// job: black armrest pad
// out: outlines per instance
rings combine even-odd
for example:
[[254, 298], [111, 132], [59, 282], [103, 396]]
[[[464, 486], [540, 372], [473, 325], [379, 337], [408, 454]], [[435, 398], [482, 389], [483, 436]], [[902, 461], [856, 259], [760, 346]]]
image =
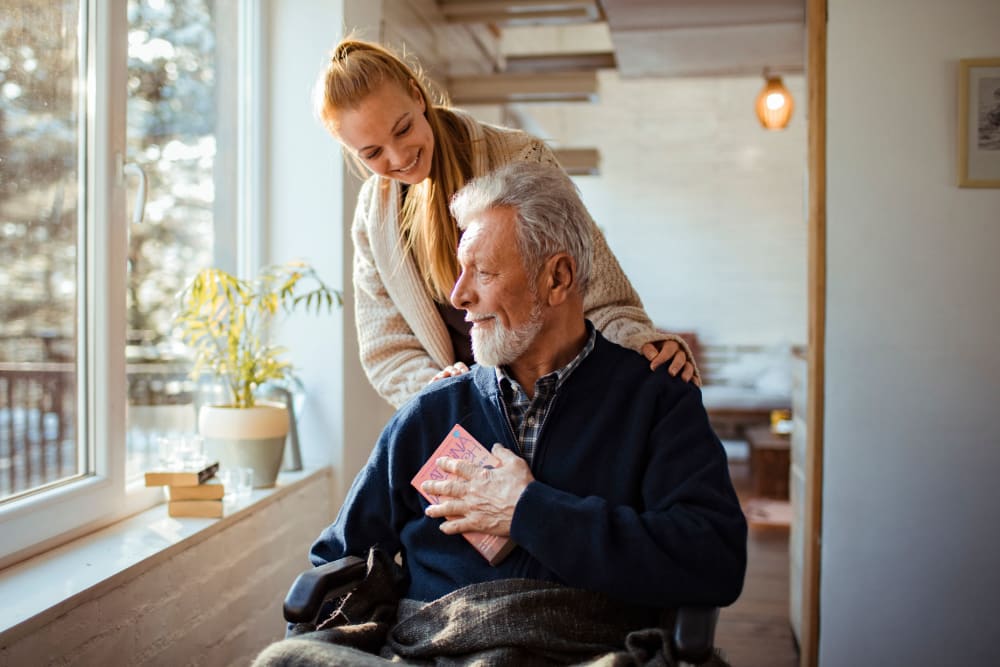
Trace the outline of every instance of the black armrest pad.
[[706, 661], [712, 654], [715, 630], [719, 613], [719, 609], [715, 607], [681, 607], [677, 612], [672, 639], [676, 657], [684, 661], [697, 664]]
[[364, 579], [366, 571], [366, 562], [355, 556], [349, 556], [300, 573], [286, 596], [283, 607], [285, 620], [294, 623], [304, 623], [313, 622], [324, 600], [331, 597], [344, 595], [352, 590]]

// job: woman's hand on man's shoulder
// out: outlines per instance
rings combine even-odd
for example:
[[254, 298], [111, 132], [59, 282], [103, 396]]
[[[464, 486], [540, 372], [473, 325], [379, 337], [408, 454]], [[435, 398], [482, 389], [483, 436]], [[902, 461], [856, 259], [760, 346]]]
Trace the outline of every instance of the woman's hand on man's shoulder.
[[694, 381], [697, 386], [701, 387], [701, 379], [695, 376], [695, 368], [693, 364], [688, 358], [684, 350], [676, 340], [662, 340], [644, 344], [640, 352], [650, 361], [650, 370], [654, 370], [669, 361], [668, 373], [673, 376], [679, 375], [686, 382]]
[[429, 384], [448, 377], [452, 377], [468, 373], [470, 369], [465, 363], [459, 361], [451, 365], [446, 367], [439, 372], [430, 380]]

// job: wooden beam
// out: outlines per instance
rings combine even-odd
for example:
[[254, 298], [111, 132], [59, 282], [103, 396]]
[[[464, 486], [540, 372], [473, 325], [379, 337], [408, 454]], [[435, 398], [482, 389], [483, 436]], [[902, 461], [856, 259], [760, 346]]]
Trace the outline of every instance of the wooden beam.
[[501, 104], [531, 102], [593, 102], [597, 100], [598, 86], [596, 71], [582, 72], [544, 73], [540, 74], [505, 73], [488, 75], [467, 75], [448, 78], [447, 89], [452, 103], [458, 106], [473, 104]]
[[592, 148], [557, 148], [552, 150], [563, 169], [570, 175], [600, 175], [600, 154], [598, 149]]
[[817, 667], [819, 660], [820, 614], [823, 518], [825, 386], [825, 351], [827, 272], [827, 204], [826, 200], [827, 154], [827, 0], [807, 0], [807, 79], [808, 93], [806, 117], [809, 121], [807, 141], [808, 206], [808, 350], [806, 459], [803, 538], [804, 542], [803, 567], [801, 583], [802, 635], [799, 639], [801, 667]]
[[447, 21], [453, 23], [485, 23], [500, 25], [560, 24], [570, 23], [595, 22], [602, 19], [602, 14], [595, 0], [438, 0], [438, 6]]
[[758, 75], [765, 66], [783, 74], [802, 71], [805, 36], [802, 25], [790, 23], [778, 24], [773, 23], [748, 26], [713, 26], [690, 28], [613, 31], [612, 36], [621, 78], [658, 77], [697, 77]]
[[768, 23], [794, 22], [801, 26], [805, 24], [805, 2], [800, 0], [600, 0], [611, 32], [634, 30], [669, 30], [701, 27], [746, 26]]
[[506, 56], [504, 71], [510, 73], [530, 73], [584, 71], [589, 71], [601, 69], [616, 69], [617, 63], [614, 52], [594, 52], [590, 53], [566, 53]]

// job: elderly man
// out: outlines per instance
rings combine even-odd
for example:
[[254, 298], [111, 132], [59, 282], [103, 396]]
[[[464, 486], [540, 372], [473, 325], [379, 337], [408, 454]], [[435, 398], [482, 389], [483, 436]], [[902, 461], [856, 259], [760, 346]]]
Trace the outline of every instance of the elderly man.
[[[722, 606], [732, 603], [741, 591], [746, 561], [746, 523], [730, 481], [725, 454], [708, 421], [697, 387], [660, 369], [651, 373], [644, 357], [607, 341], [583, 315], [591, 259], [591, 220], [572, 182], [559, 170], [545, 165], [517, 164], [471, 182], [456, 195], [451, 209], [463, 232], [458, 250], [461, 274], [450, 297], [454, 306], [467, 312], [477, 364], [470, 372], [434, 383], [397, 412], [385, 428], [367, 464], [355, 481], [338, 516], [312, 547], [311, 560], [316, 566], [348, 555], [364, 556], [373, 545], [402, 560], [402, 595], [411, 603], [429, 603], [511, 580], [528, 580], [583, 591], [627, 608], [668, 608], [686, 605]], [[435, 464], [453, 479], [423, 482], [423, 491], [440, 501], [431, 505], [410, 482], [456, 423], [491, 449], [501, 463], [488, 469], [444, 456]], [[459, 533], [482, 532], [511, 539], [518, 547], [493, 567]], [[502, 597], [504, 591], [495, 587], [474, 599]]]

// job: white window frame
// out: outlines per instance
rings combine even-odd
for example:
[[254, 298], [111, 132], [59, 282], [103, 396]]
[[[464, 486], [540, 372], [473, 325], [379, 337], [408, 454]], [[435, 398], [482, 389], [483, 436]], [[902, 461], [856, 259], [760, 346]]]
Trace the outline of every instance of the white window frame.
[[[0, 506], [0, 568], [19, 561], [124, 518], [164, 500], [160, 488], [145, 489], [140, 481], [129, 484], [126, 475], [126, 419], [127, 389], [125, 359], [127, 225], [126, 194], [136, 184], [127, 182], [122, 171], [126, 157], [127, 0], [85, 0], [81, 1], [82, 51], [87, 61], [80, 74], [81, 101], [85, 101], [84, 148], [78, 164], [84, 185], [80, 194], [78, 244], [84, 250], [78, 264], [78, 294], [77, 387], [77, 432], [81, 461], [89, 473]], [[238, 2], [238, 57], [239, 69], [238, 98], [252, 112], [240, 115], [236, 150], [240, 164], [260, 164], [262, 138], [259, 111], [263, 106], [260, 2]], [[234, 257], [240, 269], [259, 258], [260, 194], [262, 179], [260, 167], [241, 168], [236, 198], [239, 212], [234, 234], [219, 235], [215, 241], [217, 262]]]
[[78, 246], [85, 250], [78, 260], [77, 433], [79, 457], [89, 474], [49, 489], [0, 506], [0, 530], [4, 535], [2, 557], [12, 560], [28, 555], [60, 536], [88, 530], [103, 517], [114, 514], [115, 505], [121, 505], [124, 495], [124, 381], [112, 382], [111, 378], [124, 378], [124, 328], [108, 326], [113, 321], [124, 321], [125, 217], [125, 194], [121, 178], [117, 174], [116, 156], [124, 155], [124, 114], [125, 68], [116, 64], [116, 54], [123, 54], [127, 38], [125, 0], [81, 3], [81, 106], [85, 113], [79, 170], [82, 177], [78, 214]]

